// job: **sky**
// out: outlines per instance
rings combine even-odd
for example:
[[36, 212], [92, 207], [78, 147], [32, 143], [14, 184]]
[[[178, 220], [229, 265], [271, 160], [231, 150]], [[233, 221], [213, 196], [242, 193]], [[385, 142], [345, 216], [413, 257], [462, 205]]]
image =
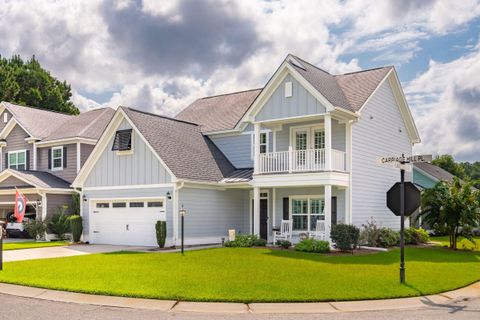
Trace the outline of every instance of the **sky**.
[[103, 106], [125, 105], [172, 117], [199, 97], [263, 87], [288, 53], [292, 53], [334, 74], [388, 65], [395, 65], [422, 140], [415, 148], [415, 153], [452, 154], [459, 161], [480, 161], [480, 2], [471, 0], [432, 1], [428, 0], [377, 1], [337, 1], [333, 0], [309, 1], [199, 0], [195, 1], [119, 0], [52, 1], [48, 0], [0, 0], [0, 56], [8, 57], [16, 53], [27, 59], [34, 55], [54, 76], [71, 84], [73, 93], [72, 101], [83, 111]]

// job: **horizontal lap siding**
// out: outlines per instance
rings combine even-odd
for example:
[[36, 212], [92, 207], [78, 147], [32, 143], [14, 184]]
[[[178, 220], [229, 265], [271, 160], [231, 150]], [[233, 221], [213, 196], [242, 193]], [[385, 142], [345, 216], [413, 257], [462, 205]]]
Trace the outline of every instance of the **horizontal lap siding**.
[[7, 187], [21, 187], [30, 186], [29, 184], [21, 180], [20, 180], [13, 176], [11, 176], [0, 182], [0, 186], [4, 188]]
[[5, 159], [5, 155], [10, 151], [25, 150], [29, 150], [30, 156], [30, 169], [33, 169], [33, 157], [32, 148], [33, 150], [32, 144], [27, 143], [24, 139], [30, 136], [18, 125], [15, 126], [10, 133], [6, 138], [7, 147], [2, 148], [2, 170], [6, 169]]
[[59, 214], [63, 211], [61, 211], [61, 207], [65, 206], [69, 207], [65, 210], [65, 214], [72, 214], [72, 195], [58, 194], [47, 194], [47, 215], [46, 220], [51, 219], [52, 215]]
[[[0, 133], [3, 130], [8, 123], [12, 117], [11, 113], [7, 110], [5, 109], [0, 115]], [[4, 114], [7, 114], [7, 122], [4, 122]]]
[[[393, 184], [399, 180], [399, 170], [389, 166], [378, 165], [375, 160], [381, 156], [390, 155], [412, 154], [412, 147], [400, 111], [394, 99], [388, 80], [381, 86], [362, 111], [360, 120], [352, 125], [352, 213], [353, 223], [359, 226], [363, 224], [372, 216], [380, 225], [397, 229], [399, 228], [399, 219], [393, 215], [386, 206], [386, 192]], [[412, 173], [406, 172], [406, 180], [412, 181]]]
[[435, 181], [421, 173], [415, 169], [413, 171], [413, 182], [418, 185], [426, 189], [434, 187], [436, 185], [437, 181]]
[[245, 190], [229, 190], [223, 191], [206, 189], [184, 188], [179, 190], [179, 204], [184, 206], [187, 211], [185, 219], [185, 238], [218, 238], [218, 243], [224, 237], [228, 236], [228, 229], [234, 229], [238, 232], [245, 233], [249, 231], [245, 229], [244, 207], [245, 203]]
[[85, 144], [81, 144], [81, 152], [80, 150], [81, 158], [81, 167], [84, 165], [89, 156], [93, 150], [95, 146], [96, 145]]
[[66, 166], [61, 170], [53, 170], [49, 169], [49, 159], [48, 154], [52, 147], [37, 148], [37, 170], [42, 171], [48, 172], [65, 180], [69, 182], [73, 182], [77, 174], [77, 144], [67, 144], [65, 145], [59, 145], [67, 149], [67, 162]]

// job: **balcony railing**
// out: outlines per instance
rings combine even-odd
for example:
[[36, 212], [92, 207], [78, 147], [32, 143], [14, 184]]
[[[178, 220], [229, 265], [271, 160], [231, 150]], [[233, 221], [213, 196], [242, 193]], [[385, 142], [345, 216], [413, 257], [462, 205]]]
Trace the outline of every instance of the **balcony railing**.
[[[306, 150], [294, 150], [264, 153], [260, 154], [258, 173], [276, 173], [299, 172], [324, 171], [326, 170], [325, 149], [310, 149]], [[331, 168], [335, 171], [346, 171], [345, 163], [346, 161], [345, 152], [338, 150], [332, 149], [331, 160]]]

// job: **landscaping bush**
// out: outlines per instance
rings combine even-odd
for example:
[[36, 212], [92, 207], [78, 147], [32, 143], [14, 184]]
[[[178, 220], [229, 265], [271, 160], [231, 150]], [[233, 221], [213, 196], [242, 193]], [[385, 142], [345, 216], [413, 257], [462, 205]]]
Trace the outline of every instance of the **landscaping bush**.
[[326, 253], [330, 251], [330, 247], [329, 242], [325, 241], [312, 239], [310, 238], [311, 239], [306, 239], [301, 241], [295, 245], [295, 250], [298, 251], [303, 252], [322, 253]]
[[72, 234], [72, 241], [75, 242], [80, 242], [80, 239], [82, 234], [83, 228], [82, 217], [78, 215], [73, 215], [68, 218], [70, 222], [70, 227]]
[[258, 247], [265, 247], [267, 244], [267, 240], [266, 240], [262, 238], [259, 238], [255, 240], [254, 239], [253, 246]]
[[331, 239], [336, 245], [336, 247], [342, 251], [351, 251], [357, 247], [359, 242], [360, 231], [357, 227], [353, 225], [343, 224], [339, 224], [332, 226], [331, 235]]
[[277, 244], [278, 245], [284, 249], [289, 249], [292, 245], [292, 243], [290, 241], [286, 240], [281, 240], [283, 241], [278, 241]]
[[227, 241], [225, 244], [226, 247], [251, 247], [254, 245], [255, 241], [259, 239], [257, 235], [244, 234], [246, 235], [237, 235], [234, 241]]
[[378, 246], [385, 248], [391, 247], [399, 245], [400, 237], [400, 236], [399, 232], [393, 230], [393, 229], [385, 227], [383, 227], [379, 229], [377, 243]]
[[62, 213], [60, 214], [54, 214], [50, 220], [47, 224], [47, 227], [48, 231], [56, 235], [58, 239], [63, 240], [67, 239], [66, 238], [66, 233], [70, 232], [70, 224], [68, 216]]
[[426, 243], [430, 240], [428, 233], [423, 229], [419, 228], [420, 229], [412, 228], [408, 228], [406, 229], [405, 230], [405, 244], [412, 245], [416, 245]]
[[378, 243], [377, 244], [380, 232], [380, 228], [376, 225], [376, 221], [375, 221], [372, 216], [366, 223], [362, 225], [363, 228], [360, 233], [360, 244], [372, 247], [377, 247]]
[[46, 224], [42, 221], [40, 220], [31, 220], [25, 224], [25, 228], [30, 237], [31, 237], [35, 240], [40, 240], [43, 238], [47, 228]]
[[157, 242], [160, 248], [164, 248], [167, 235], [166, 222], [167, 221], [157, 221], [155, 226]]

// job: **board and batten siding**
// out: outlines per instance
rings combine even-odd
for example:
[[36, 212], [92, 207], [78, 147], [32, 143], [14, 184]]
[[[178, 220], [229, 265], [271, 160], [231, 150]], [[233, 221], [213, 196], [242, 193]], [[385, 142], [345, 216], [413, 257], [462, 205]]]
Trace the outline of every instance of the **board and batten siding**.
[[[157, 188], [146, 188], [124, 189], [96, 190], [84, 190], [84, 196], [88, 201], [82, 201], [83, 211], [83, 224], [84, 228], [83, 233], [84, 239], [88, 239], [89, 231], [89, 215], [91, 211], [95, 210], [94, 206], [90, 207], [91, 201], [95, 201], [95, 199], [109, 200], [116, 199], [154, 198], [165, 198], [166, 219], [167, 231], [167, 239], [172, 246], [174, 244], [173, 235], [173, 191], [173, 187], [161, 187]], [[172, 199], [168, 201], [167, 196], [168, 191], [172, 195]]]
[[47, 193], [47, 213], [46, 220], [50, 219], [53, 215], [62, 213], [62, 207], [67, 206], [66, 211], [65, 209], [65, 214], [72, 214], [71, 208], [72, 206], [72, 195], [70, 194], [53, 194]]
[[[114, 134], [86, 179], [84, 186], [87, 187], [112, 186], [136, 185], [151, 184], [163, 184], [171, 182], [171, 178], [169, 173], [135, 130], [132, 133], [133, 138], [132, 142], [133, 154], [119, 154], [115, 151], [111, 151], [115, 136]], [[131, 127], [127, 121], [123, 120], [118, 129], [130, 129]]]
[[[398, 106], [394, 98], [389, 82], [385, 81], [364, 107], [359, 121], [352, 125], [352, 218], [355, 225], [360, 226], [372, 217], [376, 220], [377, 224], [395, 229], [399, 229], [399, 219], [386, 206], [386, 193], [392, 185], [400, 179], [399, 170], [391, 166], [380, 165], [375, 162], [379, 157], [390, 155], [412, 154], [412, 145]], [[407, 181], [412, 181], [412, 173], [407, 171], [405, 177]]]
[[19, 125], [15, 125], [11, 132], [6, 138], [6, 147], [2, 147], [2, 170], [6, 170], [5, 155], [10, 151], [25, 150], [29, 150], [29, 157], [30, 169], [34, 168], [33, 167], [33, 157], [32, 152], [33, 148], [32, 144], [25, 141], [25, 138], [29, 137], [29, 134], [24, 131]]
[[76, 165], [77, 153], [77, 149], [76, 144], [66, 144], [64, 145], [58, 145], [66, 149], [66, 166], [62, 168], [57, 170], [53, 170], [49, 169], [49, 158], [48, 156], [49, 150], [55, 147], [37, 147], [37, 170], [42, 171], [48, 172], [65, 180], [69, 182], [73, 182], [77, 174]]
[[183, 188], [179, 190], [179, 204], [187, 210], [187, 214], [185, 218], [185, 238], [186, 244], [195, 243], [220, 243], [222, 237], [228, 239], [228, 229], [235, 229], [237, 233], [247, 233], [244, 214], [245, 198], [246, 190], [236, 189], [221, 190], [188, 188]]
[[[321, 114], [326, 112], [326, 107], [323, 105], [311, 94], [295, 79], [289, 74], [285, 78], [275, 90], [272, 95], [262, 107], [255, 117], [255, 121], [261, 121], [300, 116], [316, 114]], [[292, 96], [287, 98], [285, 96], [285, 82], [292, 82]]]

